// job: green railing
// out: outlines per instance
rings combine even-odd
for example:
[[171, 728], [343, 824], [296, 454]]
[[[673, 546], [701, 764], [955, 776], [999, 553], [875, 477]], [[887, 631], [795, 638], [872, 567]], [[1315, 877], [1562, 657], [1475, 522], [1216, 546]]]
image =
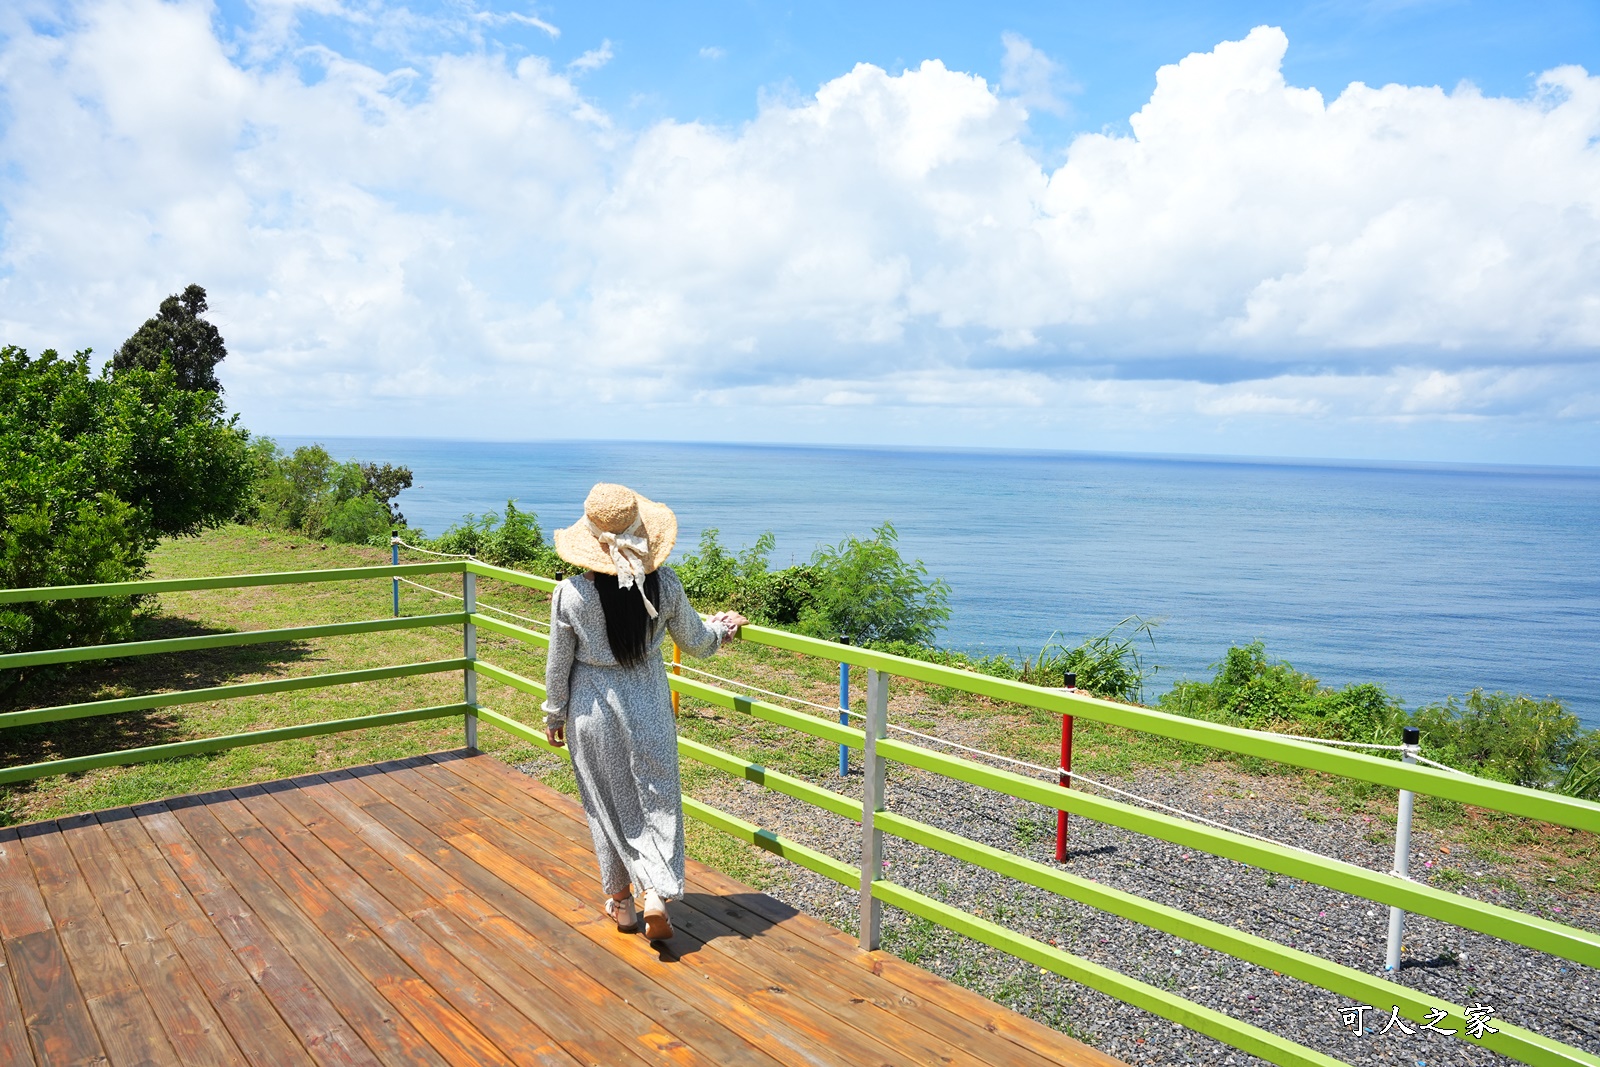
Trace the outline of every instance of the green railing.
[[[930, 684], [1398, 789], [1409, 790], [1584, 831], [1600, 833], [1600, 805], [1555, 795], [996, 678], [749, 625], [743, 640], [868, 669], [866, 729], [859, 729], [676, 675], [669, 678], [675, 692], [863, 752], [865, 803], [688, 739], [679, 739], [681, 755], [862, 824], [862, 865], [853, 866], [686, 796], [685, 814], [861, 892], [860, 926], [864, 947], [876, 948], [883, 904], [889, 904], [1277, 1064], [1337, 1065], [1325, 1054], [879, 877], [884, 833], [1376, 1007], [1395, 1005], [1402, 1016], [1420, 1023], [1446, 1010], [1460, 1039], [1532, 1065], [1600, 1065], [1600, 1058], [1496, 1018], [1480, 1039], [1469, 1036], [1462, 1008], [1390, 981], [977, 842], [884, 809], [884, 766], [891, 761], [1427, 916], [1594, 967], [1600, 965], [1600, 935], [1306, 852], [998, 769], [887, 737], [888, 692], [894, 676]], [[35, 600], [439, 574], [462, 574], [462, 612], [0, 656], [0, 668], [434, 626], [462, 626], [461, 658], [0, 714], [1, 727], [456, 670], [463, 671], [463, 702], [0, 769], [0, 783], [394, 723], [462, 714], [469, 746], [481, 721], [551, 752], [541, 729], [485, 707], [476, 697], [479, 678], [542, 698], [542, 684], [477, 658], [478, 629], [539, 647], [549, 644], [545, 634], [477, 612], [474, 581], [480, 575], [547, 592], [555, 582], [469, 560], [323, 571], [24, 590], [0, 590], [0, 604]]]

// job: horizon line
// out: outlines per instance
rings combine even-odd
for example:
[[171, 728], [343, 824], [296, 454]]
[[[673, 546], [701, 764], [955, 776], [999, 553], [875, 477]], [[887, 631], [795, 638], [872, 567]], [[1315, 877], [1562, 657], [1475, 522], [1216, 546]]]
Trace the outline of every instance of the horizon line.
[[410, 441], [443, 444], [491, 445], [635, 445], [783, 451], [847, 451], [871, 453], [917, 453], [929, 455], [975, 455], [1056, 457], [1280, 467], [1303, 466], [1348, 469], [1465, 471], [1503, 473], [1540, 473], [1577, 476], [1600, 475], [1600, 465], [1523, 463], [1252, 454], [1114, 451], [1076, 449], [868, 443], [834, 443], [750, 441], [711, 441], [629, 438], [476, 438], [426, 435], [262, 433], [251, 432], [253, 437], [307, 441]]

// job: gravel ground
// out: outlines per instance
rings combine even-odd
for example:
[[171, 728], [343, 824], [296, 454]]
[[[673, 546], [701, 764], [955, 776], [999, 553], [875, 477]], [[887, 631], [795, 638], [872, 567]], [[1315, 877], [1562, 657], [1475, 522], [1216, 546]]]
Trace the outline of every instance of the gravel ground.
[[[1353, 1064], [1474, 1065], [1514, 1062], [1458, 1037], [1384, 1030], [1391, 1005], [1376, 1005], [1359, 1035], [1340, 1019], [1350, 1001], [1316, 987], [886, 836], [886, 878]], [[1387, 908], [1364, 900], [1074, 816], [1067, 871], [1381, 976], [1387, 934]], [[886, 908], [884, 948], [1133, 1064], [1263, 1063], [1233, 1048], [899, 911]], [[1408, 916], [1400, 983], [1450, 1002], [1493, 1007], [1492, 1016], [1600, 1055], [1600, 972], [1420, 916]], [[1291, 778], [1248, 776], [1223, 763], [1174, 771], [1146, 770], [1116, 785], [1258, 834], [1385, 872], [1392, 862], [1392, 829], [1325, 804], [1326, 818], [1307, 818]], [[913, 769], [890, 766], [888, 809], [1041, 862], [1054, 863], [1054, 811]], [[1455, 891], [1587, 929], [1600, 929], [1600, 899], [1517, 883], [1459, 848], [1451, 855], [1433, 835], [1419, 829], [1414, 835], [1413, 872], [1429, 880], [1450, 869], [1470, 876]], [[731, 781], [701, 799], [852, 864], [860, 862], [858, 825], [748, 783]], [[856, 892], [764, 852], [772, 896], [850, 932], [856, 930]], [[859, 770], [847, 779], [822, 778], [817, 785], [860, 797]], [[541, 760], [523, 768], [538, 774], [552, 766]]]

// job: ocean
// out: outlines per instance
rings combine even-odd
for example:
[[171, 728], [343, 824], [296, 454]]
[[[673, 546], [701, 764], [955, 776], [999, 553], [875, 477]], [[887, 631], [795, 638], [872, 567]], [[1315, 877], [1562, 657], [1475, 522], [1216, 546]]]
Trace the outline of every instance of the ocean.
[[[512, 443], [319, 437], [335, 457], [404, 464], [417, 481], [397, 502], [410, 524], [437, 535], [468, 512], [500, 511], [508, 498], [536, 513], [546, 533], [576, 520], [592, 483], [617, 480], [673, 507], [681, 522], [676, 557], [693, 550], [703, 529], [716, 528], [725, 546], [740, 548], [767, 530], [775, 535], [774, 567], [806, 560], [816, 547], [893, 522], [902, 552], [951, 584], [951, 616], [939, 643], [970, 652], [1033, 655], [1055, 635], [1072, 645], [1133, 615], [1160, 620], [1144, 661], [1160, 666], [1145, 692], [1148, 700], [1182, 679], [1207, 679], [1229, 646], [1263, 639], [1268, 653], [1332, 685], [1374, 681], [1413, 707], [1479, 688], [1560, 698], [1588, 727], [1600, 727], [1596, 664], [1600, 654], [1600, 469], [1415, 465], [1061, 453], [659, 443], [547, 442]], [[291, 448], [311, 440], [285, 437], [279, 445]]]

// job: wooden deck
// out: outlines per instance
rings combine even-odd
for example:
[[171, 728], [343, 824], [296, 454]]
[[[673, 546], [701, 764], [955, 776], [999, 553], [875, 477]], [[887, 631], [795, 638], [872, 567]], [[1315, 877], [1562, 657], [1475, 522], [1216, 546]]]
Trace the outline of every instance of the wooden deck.
[[489, 757], [459, 751], [0, 830], [0, 1064], [532, 1064], [631, 1067], [642, 1064], [821, 1064], [1118, 1065], [1110, 1058], [884, 953], [864, 953], [844, 934], [693, 862], [685, 899], [669, 905], [677, 935], [663, 947], [617, 931], [596, 905], [600, 896], [586, 826], [575, 803]]

